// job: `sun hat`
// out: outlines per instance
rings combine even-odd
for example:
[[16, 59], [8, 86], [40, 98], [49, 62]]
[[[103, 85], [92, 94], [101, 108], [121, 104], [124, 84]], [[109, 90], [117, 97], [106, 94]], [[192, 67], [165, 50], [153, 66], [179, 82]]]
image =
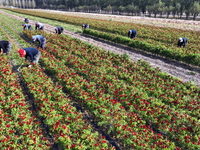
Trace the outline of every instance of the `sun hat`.
[[20, 57], [24, 57], [25, 56], [24, 51], [24, 49], [21, 49], [18, 51], [20, 55]]

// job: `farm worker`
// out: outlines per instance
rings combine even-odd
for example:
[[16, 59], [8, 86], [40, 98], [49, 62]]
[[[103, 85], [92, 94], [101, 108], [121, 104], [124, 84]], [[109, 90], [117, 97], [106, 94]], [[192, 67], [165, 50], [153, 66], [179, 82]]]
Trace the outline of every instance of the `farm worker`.
[[178, 47], [182, 47], [181, 46], [185, 47], [188, 42], [188, 39], [184, 37], [180, 37], [178, 40]]
[[136, 37], [137, 33], [135, 30], [129, 30], [128, 33], [128, 37], [132, 39]]
[[12, 45], [9, 41], [3, 40], [1, 41], [0, 42], [0, 52], [1, 54], [5, 53], [6, 55], [10, 53]]
[[40, 51], [35, 48], [31, 47], [27, 47], [29, 48], [20, 49], [19, 52], [18, 50], [20, 57], [25, 57], [25, 60], [30, 62], [30, 66], [29, 64], [28, 67], [33, 67], [31, 66], [37, 64], [40, 58], [41, 53], [40, 52]]
[[26, 30], [24, 29], [32, 30], [32, 28], [30, 24], [22, 24], [23, 29]]
[[56, 35], [57, 34], [62, 34], [63, 30], [64, 30], [63, 27], [59, 26], [55, 28]]
[[25, 23], [29, 23], [29, 19], [27, 18], [25, 18], [24, 21]]
[[82, 29], [89, 29], [89, 25], [87, 24], [83, 24], [82, 27]]
[[42, 23], [36, 22], [35, 25], [35, 30], [38, 30], [36, 29], [40, 30], [44, 30], [44, 25]]
[[35, 41], [39, 42], [39, 46], [38, 44], [37, 48], [41, 47], [44, 51], [44, 48], [46, 44], [46, 38], [43, 37], [45, 36], [39, 35], [35, 35], [33, 37], [32, 35], [32, 40], [33, 44]]

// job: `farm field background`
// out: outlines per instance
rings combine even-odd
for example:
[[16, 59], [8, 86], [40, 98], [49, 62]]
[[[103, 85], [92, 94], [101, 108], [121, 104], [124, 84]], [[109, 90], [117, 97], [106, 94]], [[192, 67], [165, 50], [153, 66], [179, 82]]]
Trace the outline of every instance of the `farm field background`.
[[[133, 149], [200, 149], [199, 115], [200, 111], [199, 103], [200, 95], [200, 89], [196, 86], [188, 83], [184, 83], [179, 80], [151, 67], [147, 63], [142, 60], [136, 63], [129, 60], [126, 55], [118, 55], [111, 52], [107, 52], [99, 48], [65, 35], [56, 35], [51, 33], [40, 31], [22, 31], [21, 25], [23, 22], [5, 15], [1, 14], [0, 25], [1, 23], [1, 39], [12, 41], [13, 45], [12, 54], [0, 57], [3, 63], [1, 66], [1, 104], [1, 147], [9, 149], [51, 149]], [[19, 73], [15, 71], [22, 61], [17, 54], [17, 50], [22, 47], [34, 46], [29, 43], [32, 35], [41, 34], [47, 38], [47, 46], [45, 50], [41, 50], [42, 54], [40, 61], [40, 66], [35, 66], [29, 69], [24, 66]]]
[[[127, 45], [134, 48], [139, 49], [172, 59], [194, 65], [200, 66], [200, 58], [199, 43], [198, 39], [200, 32], [197, 31], [183, 30], [172, 28], [166, 28], [147, 25], [123, 22], [106, 20], [97, 19], [81, 17], [73, 16], [68, 16], [61, 14], [56, 14], [52, 15], [51, 13], [41, 12], [36, 12], [27, 10], [25, 11], [18, 9], [11, 9], [14, 11], [35, 16], [39, 16], [45, 18], [59, 21], [70, 24], [77, 25], [81, 26], [83, 22], [87, 22], [91, 26], [91, 30], [84, 30], [84, 34], [88, 34], [90, 35], [117, 43]], [[190, 44], [185, 48], [177, 48], [177, 39], [180, 37], [187, 37]], [[137, 31], [137, 38], [134, 40], [127, 38], [127, 31], [133, 28]]]

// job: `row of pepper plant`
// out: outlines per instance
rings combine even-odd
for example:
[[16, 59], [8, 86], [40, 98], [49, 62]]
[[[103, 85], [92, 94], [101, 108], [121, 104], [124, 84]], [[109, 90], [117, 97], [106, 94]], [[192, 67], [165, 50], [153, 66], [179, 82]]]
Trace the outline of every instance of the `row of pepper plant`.
[[[42, 63], [57, 80], [62, 84], [64, 84], [67, 90], [74, 97], [81, 100], [80, 103], [85, 104], [85, 107], [89, 109], [90, 112], [93, 112], [94, 117], [97, 117], [96, 121], [105, 126], [107, 130], [113, 134], [119, 134], [122, 132], [114, 128], [115, 119], [112, 117], [119, 113], [119, 107], [121, 112], [134, 113], [141, 117], [144, 122], [150, 126], [150, 128], [154, 128], [167, 137], [177, 145], [183, 148], [199, 148], [199, 140], [198, 136], [199, 132], [198, 124], [199, 126], [198, 117], [199, 107], [197, 106], [199, 97], [199, 90], [197, 87], [185, 84], [180, 81], [153, 69], [144, 62], [138, 63], [134, 63], [127, 60], [122, 56], [100, 50], [92, 46], [88, 46], [76, 39], [70, 39], [69, 37], [61, 36], [58, 37], [55, 35], [43, 33], [48, 40], [47, 49], [45, 50], [49, 52], [62, 62], [58, 65], [52, 67], [50, 64]], [[111, 118], [107, 118], [106, 123], [103, 117], [101, 117], [102, 112], [107, 112]], [[143, 84], [154, 87], [157, 85], [155, 89], [148, 90], [143, 86], [141, 87]], [[139, 77], [140, 81], [135, 80], [132, 78], [147, 74], [147, 78], [143, 78], [146, 76]], [[27, 32], [25, 33], [29, 39], [32, 35], [32, 32]], [[123, 117], [119, 119], [125, 119], [125, 122], [129, 122], [130, 117], [124, 118]], [[189, 108], [183, 106], [187, 105], [189, 101]], [[133, 124], [129, 124], [130, 130]], [[72, 76], [73, 77], [68, 77], [67, 73]], [[117, 118], [118, 123], [122, 121]], [[176, 101], [177, 96], [181, 97]], [[151, 79], [157, 77], [155, 81]], [[180, 98], [184, 95], [186, 96], [182, 99]], [[132, 84], [136, 82], [134, 87]], [[177, 94], [170, 95], [175, 92]], [[171, 101], [167, 101], [168, 97]], [[191, 109], [195, 111], [191, 113]], [[60, 66], [62, 70], [58, 69]], [[63, 68], [67, 67], [66, 70]], [[110, 123], [112, 123], [110, 128]]]
[[[48, 44], [50, 44], [52, 43], [55, 45], [49, 45], [51, 46], [47, 48], [49, 49], [50, 51], [53, 46], [53, 50], [50, 52], [53, 54], [52, 52], [57, 52], [56, 55], [54, 54], [58, 60], [58, 57], [61, 60], [66, 59], [68, 59], [62, 56], [68, 55], [68, 54], [68, 53], [64, 53], [66, 49], [74, 50], [75, 51], [73, 51], [69, 53], [70, 54], [69, 62], [72, 61], [72, 64], [70, 64], [67, 62], [63, 63], [71, 69], [74, 63], [77, 65], [82, 64], [80, 65], [82, 66], [75, 66], [74, 68], [76, 73], [74, 74], [74, 69], [71, 75], [75, 75], [77, 74], [82, 76], [88, 80], [93, 83], [93, 84], [88, 86], [87, 84], [83, 86], [84, 91], [85, 90], [89, 90], [87, 89], [93, 90], [95, 81], [97, 83], [99, 83], [95, 86], [98, 88], [103, 87], [103, 91], [101, 88], [99, 92], [97, 90], [97, 94], [94, 95], [97, 96], [103, 92], [105, 93], [109, 100], [110, 100], [110, 96], [108, 96], [108, 91], [111, 90], [111, 93], [113, 88], [112, 85], [110, 89], [109, 90], [109, 86], [107, 85], [111, 85], [115, 83], [116, 81], [117, 83], [119, 82], [120, 84], [119, 83], [118, 87], [125, 87], [126, 90], [127, 88], [126, 86], [122, 84], [117, 80], [112, 81], [115, 82], [113, 83], [109, 83], [113, 80], [110, 79], [114, 79], [112, 77], [110, 74], [111, 77], [105, 78], [104, 75], [105, 77], [108, 73], [112, 73], [112, 69], [115, 66], [120, 66], [118, 65], [123, 64], [125, 60], [124, 59], [123, 57], [119, 59], [119, 60], [115, 58], [116, 56], [112, 54], [110, 54], [111, 56], [112, 64], [111, 68], [110, 66], [105, 66], [110, 69], [106, 73], [106, 75], [103, 74], [103, 82], [100, 79], [100, 82], [98, 82], [99, 81], [99, 76], [98, 74], [100, 74], [103, 70], [104, 73], [104, 69], [100, 68], [100, 71], [97, 72], [99, 73], [97, 74], [94, 73], [98, 70], [96, 67], [99, 65], [99, 66], [103, 66], [108, 63], [109, 64], [110, 64], [108, 60], [106, 60], [106, 57], [108, 57], [107, 53], [103, 52], [104, 55], [102, 55], [98, 54], [92, 46], [88, 47], [82, 44], [81, 43], [80, 41], [72, 39], [72, 43], [71, 41], [66, 47], [61, 48], [57, 45], [61, 45], [62, 44], [64, 46], [66, 42], [66, 41], [70, 41], [70, 39], [64, 39], [63, 42], [60, 38], [57, 42], [58, 37], [53, 37], [52, 39], [55, 40], [54, 43], [53, 42], [52, 40], [49, 41], [52, 41]], [[122, 88], [122, 90], [116, 89], [118, 90], [114, 91], [115, 93], [117, 92], [116, 98], [120, 97], [120, 99], [118, 100], [111, 100], [112, 104], [117, 104], [116, 108], [117, 106], [118, 108], [119, 102], [122, 102], [122, 108], [121, 106], [120, 109], [122, 109], [124, 107], [126, 111], [129, 111], [129, 108], [123, 103], [125, 101], [124, 98], [124, 97], [126, 93], [124, 95], [124, 89]], [[147, 123], [144, 125], [149, 124], [152, 124], [152, 122], [148, 122], [148, 118], [146, 119], [145, 119], [145, 114], [139, 113], [140, 111], [144, 111], [144, 106], [141, 105], [148, 105], [149, 102], [144, 99], [142, 99], [142, 102], [144, 101], [144, 103], [142, 103], [139, 106], [141, 107], [137, 107], [137, 105], [134, 105], [134, 107], [139, 111], [132, 110], [138, 113], [135, 114], [139, 114], [139, 115], [144, 117], [144, 118], [141, 118]], [[192, 102], [194, 105], [197, 104], [198, 101], [195, 102], [195, 98], [199, 99], [198, 95], [198, 88], [192, 87], [189, 86], [191, 85], [185, 85], [185, 88], [183, 85], [183, 92], [185, 89], [189, 89], [191, 88], [193, 93], [197, 93], [193, 95], [194, 99], [194, 103], [192, 99]], [[171, 77], [164, 75], [161, 73], [159, 73], [159, 76], [161, 76], [163, 81], [162, 82], [164, 83], [164, 87], [162, 87], [166, 90], [169, 85], [165, 85], [166, 79], [170, 78], [173, 82], [174, 79], [171, 79]], [[89, 65], [80, 63], [83, 62], [85, 63], [84, 59], [81, 59], [80, 61], [79, 57], [82, 58], [85, 56], [86, 58], [88, 51], [89, 53], [93, 52], [94, 50], [94, 53], [92, 53], [92, 58], [91, 56], [85, 60], [89, 61]], [[173, 117], [172, 120], [173, 121], [176, 123], [176, 119], [178, 118], [178, 119], [182, 118], [183, 116], [187, 118], [188, 116], [184, 115], [186, 114], [181, 114], [181, 112], [175, 112], [175, 113], [178, 117], [176, 118]], [[150, 66], [142, 62], [141, 65], [141, 69], [138, 69], [145, 73], [145, 71], [147, 71], [148, 70], [143, 68], [145, 65], [145, 68]], [[91, 75], [87, 76], [88, 75], [87, 71], [83, 70], [83, 72], [77, 72], [79, 71], [78, 68], [84, 69], [88, 68], [90, 69], [89, 71], [95, 75], [92, 74], [92, 78]], [[178, 121], [177, 126], [175, 131], [173, 131], [173, 128], [170, 128], [169, 132], [176, 133], [178, 128], [180, 127], [179, 123], [180, 125], [179, 119]], [[115, 129], [112, 129], [112, 127], [114, 123], [112, 124], [109, 123], [108, 127], [111, 128], [110, 131], [112, 134], [116, 134]], [[190, 142], [186, 141], [190, 144], [185, 144], [186, 148], [191, 147], [191, 143], [195, 144], [196, 142], [194, 141]], [[56, 71], [54, 67], [50, 69], [48, 67], [47, 71], [48, 70], [54, 74], [55, 74], [57, 70]], [[198, 129], [196, 129], [196, 125], [194, 122], [194, 131], [191, 131], [198, 135]], [[119, 76], [118, 78], [121, 80], [125, 80], [126, 81], [127, 76]], [[169, 133], [168, 134], [171, 140], [179, 140], [177, 137], [177, 139], [174, 137], [170, 137], [170, 135], [174, 135]], [[183, 84], [184, 86], [184, 84], [177, 80], [175, 80], [178, 86], [178, 87]], [[101, 122], [99, 122], [99, 121], [98, 114], [96, 119], [99, 123], [100, 124], [105, 124], [104, 121], [106, 120], [104, 120]], [[70, 87], [65, 87], [67, 88], [72, 92], [74, 90], [74, 80], [72, 86], [73, 87], [71, 90]], [[191, 130], [191, 128], [190, 126], [186, 126], [186, 128], [180, 129], [183, 130]], [[178, 141], [180, 142], [176, 142], [176, 145], [182, 145], [183, 141]], [[94, 65], [95, 67], [96, 71], [91, 72], [93, 69], [90, 67]], [[130, 65], [131, 66], [127, 65], [128, 64], [126, 61], [125, 66], [128, 67], [133, 66], [132, 62]], [[140, 93], [140, 90], [136, 89], [132, 89], [133, 91], [137, 90], [136, 91], [137, 94]], [[118, 69], [123, 71], [121, 72], [129, 72], [121, 69], [123, 69], [123, 67], [121, 68], [116, 68]], [[194, 136], [189, 136], [187, 137], [183, 137], [190, 140], [192, 139], [190, 138]], [[78, 90], [77, 93], [77, 95], [71, 95], [75, 97], [79, 94], [78, 93], [80, 94], [80, 90]], [[92, 99], [90, 97], [89, 106], [87, 104], [86, 107], [89, 107], [91, 104], [90, 103]], [[79, 46], [79, 45], [83, 46], [83, 48], [81, 47], [77, 47], [74, 49], [73, 46]], [[157, 124], [153, 126], [161, 129], [165, 129], [164, 128], [156, 126]], [[174, 114], [174, 112], [170, 110], [168, 113], [170, 114]], [[83, 54], [83, 49], [85, 48], [86, 48], [86, 55], [84, 52]], [[102, 62], [103, 61], [101, 60], [105, 60], [106, 61], [102, 64], [104, 65], [98, 64]], [[163, 119], [164, 120], [163, 123], [165, 123], [169, 126], [167, 121]], [[163, 149], [166, 145], [162, 145], [162, 143], [160, 143], [160, 147], [161, 145]], [[141, 95], [140, 94], [138, 98], [137, 96], [139, 95], [135, 95], [137, 97], [135, 97], [136, 99], [140, 98]], [[193, 119], [195, 118], [190, 118], [191, 120], [187, 119], [190, 121], [192, 120], [193, 121], [192, 124], [192, 126], [194, 121]], [[127, 129], [126, 125], [122, 127], [125, 131], [126, 127]], [[161, 131], [162, 135], [165, 135], [166, 133]], [[73, 58], [75, 53], [78, 57]], [[198, 138], [198, 136], [195, 136], [193, 140]], [[60, 76], [59, 77], [63, 78], [64, 76], [63, 74]], [[58, 55], [59, 53], [60, 52], [64, 55]], [[172, 94], [174, 91], [174, 89], [172, 88]], [[159, 108], [160, 108], [161, 105], [156, 106]], [[165, 108], [165, 105], [161, 107], [161, 108]], [[105, 84], [100, 85], [101, 83], [104, 83], [105, 81]], [[101, 56], [100, 59], [98, 59], [97, 58], [99, 58], [99, 55]], [[130, 105], [132, 104], [128, 102], [128, 105]], [[60, 66], [63, 68], [61, 65], [62, 64], [57, 65]], [[177, 88], [175, 85], [171, 84], [173, 85], [172, 87], [174, 87], [175, 86]], [[178, 88], [178, 91], [181, 89], [182, 88]], [[144, 98], [147, 98], [145, 97], [149, 95], [145, 95]], [[95, 113], [97, 114], [97, 112], [94, 111], [94, 115]], [[153, 70], [151, 69], [149, 70], [153, 72]], [[198, 113], [198, 107], [197, 109], [195, 108], [197, 111]], [[156, 145], [150, 145], [153, 147]], [[153, 119], [155, 119], [153, 123], [155, 122], [156, 118]], [[128, 132], [130, 129], [131, 128], [128, 128]], [[44, 35], [47, 37], [48, 37], [48, 35]], [[60, 40], [62, 42], [59, 44]], [[160, 112], [164, 111], [162, 110], [160, 110]], [[61, 82], [62, 84], [62, 79], [61, 80], [60, 78]], [[161, 115], [165, 115], [162, 113], [161, 114]], [[121, 142], [121, 139], [118, 140]], [[79, 51], [77, 50], [81, 50], [81, 52]], [[97, 55], [97, 57], [93, 57]], [[118, 70], [114, 70], [114, 72], [116, 71]], [[148, 79], [147, 81], [144, 81], [147, 83]], [[77, 98], [81, 98], [83, 97], [79, 97]], [[190, 97], [189, 99], [186, 99], [189, 101]], [[151, 113], [153, 112], [149, 112], [147, 113]], [[197, 125], [198, 127], [198, 123], [197, 121]], [[48, 55], [47, 53], [45, 56]], [[116, 132], [119, 133], [120, 131]], [[98, 50], [97, 50], [98, 52], [100, 51]], [[73, 61], [74, 59], [75, 61], [75, 62]], [[116, 78], [115, 76], [114, 80]], [[91, 81], [90, 81], [91, 79], [93, 80]], [[182, 93], [181, 92], [177, 92], [180, 93]], [[133, 97], [133, 95], [130, 96]], [[169, 108], [168, 106], [167, 110]], [[107, 129], [106, 127], [105, 131]], [[128, 135], [124, 136], [127, 137], [127, 136]], [[47, 63], [46, 60], [45, 62]], [[134, 72], [135, 74], [135, 69]], [[95, 79], [96, 76], [96, 81]], [[59, 81], [59, 78], [57, 78], [58, 79]], [[167, 83], [168, 84], [171, 82]], [[120, 92], [119, 94], [117, 93]], [[105, 111], [104, 109], [103, 112]], [[137, 140], [136, 143], [138, 142]], [[131, 143], [126, 143], [129, 144]], [[135, 145], [130, 145], [133, 146]], [[29, 37], [31, 37], [30, 35]], [[52, 38], [48, 38], [50, 39]], [[85, 67], [87, 68], [83, 68]], [[89, 88], [93, 88], [91, 89]], [[122, 101], [120, 100], [122, 99]], [[153, 104], [155, 104], [154, 102]], [[185, 124], [182, 125], [184, 125], [185, 126]], [[128, 144], [127, 146], [129, 146]], [[140, 144], [139, 146], [141, 146]], [[193, 144], [192, 146], [194, 146]], [[139, 148], [138, 146], [137, 148]], [[44, 52], [45, 54], [45, 51]], [[74, 55], [71, 55], [72, 54]], [[121, 62], [122, 60], [122, 63]], [[45, 63], [44, 64], [45, 66]], [[113, 65], [114, 63], [114, 66]], [[105, 70], [106, 72], [106, 69]], [[137, 78], [137, 75], [136, 76]], [[136, 85], [137, 87], [137, 84]], [[84, 93], [85, 95], [85, 92]], [[116, 115], [116, 112], [115, 113]], [[112, 119], [111, 120], [112, 122]], [[152, 128], [152, 125], [151, 126]], [[159, 135], [160, 137], [160, 134]]]
[[[0, 147], [3, 149], [36, 149], [40, 150], [50, 148], [51, 144], [49, 140], [45, 140], [46, 136], [43, 131], [40, 120], [38, 120], [36, 115], [32, 112], [32, 108], [24, 93], [24, 90], [20, 84], [18, 77], [14, 71], [13, 73], [13, 68], [10, 62], [10, 55], [1, 55], [0, 60], [1, 60], [0, 71], [0, 110], [0, 122], [1, 126], [0, 133]], [[12, 41], [10, 35], [5, 31], [6, 27], [4, 25], [1, 17], [0, 24], [1, 24], [0, 31], [0, 35], [1, 39], [6, 40]], [[12, 49], [11, 54], [18, 48], [16, 44], [12, 42]]]
[[[5, 144], [0, 147], [7, 148], [12, 148], [16, 149], [19, 145], [21, 149], [50, 149], [54, 143], [58, 144], [58, 147], [65, 149], [114, 149], [104, 137], [94, 130], [92, 126], [85, 121], [82, 114], [76, 108], [72, 106], [71, 99], [62, 92], [62, 86], [56, 86], [40, 67], [36, 66], [29, 69], [25, 68], [21, 69], [21, 75], [28, 88], [28, 92], [33, 96], [33, 100], [29, 103], [33, 103], [36, 110], [32, 110], [38, 112], [38, 122], [30, 118], [31, 122], [25, 120], [27, 116], [29, 120], [29, 110], [27, 106], [28, 102], [26, 103], [23, 98], [20, 102], [13, 98], [12, 99], [12, 103], [17, 103], [7, 110], [13, 112], [11, 115], [20, 113], [20, 116], [15, 116], [18, 120], [17, 124], [23, 127], [21, 130], [14, 126], [5, 123], [1, 131], [7, 133], [11, 132], [16, 138], [8, 136], [8, 138], [6, 134], [2, 134], [3, 139], [2, 140]], [[18, 31], [21, 27], [13, 28], [16, 24], [18, 20], [13, 20], [9, 19], [2, 15], [2, 25], [6, 31], [12, 31], [8, 37], [20, 38]], [[35, 128], [43, 123], [49, 131], [50, 136], [53, 141], [49, 142], [50, 140], [41, 133], [41, 128]], [[22, 44], [26, 47], [31, 46], [22, 39], [22, 41], [18, 40], [19, 44], [12, 41], [16, 47], [12, 49], [12, 55], [16, 55], [20, 44]], [[11, 95], [14, 95], [13, 90], [16, 91], [11, 83], [10, 87], [4, 86], [8, 90]], [[3, 107], [10, 106], [5, 100], [10, 98], [5, 96], [5, 98], [1, 103], [6, 105], [0, 105]], [[21, 110], [18, 113], [15, 107], [19, 105], [25, 107], [25, 111]], [[5, 69], [4, 75], [4, 76], [8, 75], [7, 73], [7, 69]], [[15, 75], [15, 82], [20, 83]], [[29, 126], [33, 122], [34, 128]], [[18, 133], [19, 133], [20, 139], [17, 139]], [[20, 89], [19, 84], [16, 88]], [[12, 72], [12, 68], [10, 64], [10, 69]], [[8, 122], [12, 120], [8, 120], [4, 119]], [[6, 62], [9, 63], [9, 58]], [[32, 111], [30, 115], [33, 115]], [[7, 126], [8, 130], [5, 130]], [[21, 133], [18, 131], [24, 131]], [[25, 128], [27, 125], [28, 129]], [[7, 39], [10, 41], [12, 39]], [[19, 143], [18, 145], [14, 143]], [[22, 111], [22, 115], [20, 112]], [[15, 74], [14, 72], [11, 73]], [[23, 125], [24, 123], [25, 127]]]
[[[138, 24], [132, 23], [127, 23], [115, 21], [102, 20], [83, 17], [72, 16], [61, 14], [56, 14], [52, 15], [52, 13], [42, 12], [37, 12], [33, 10], [26, 10], [26, 11], [19, 9], [13, 9], [10, 11], [13, 11], [25, 14], [56, 20], [72, 24], [81, 26], [81, 24], [86, 23], [90, 24], [91, 29], [87, 30], [84, 30], [84, 33], [87, 34], [108, 40], [118, 43], [127, 45], [131, 47], [141, 49], [149, 52], [180, 61], [193, 65], [200, 66], [200, 57], [199, 44], [198, 39], [200, 32], [196, 31], [183, 30], [165, 27], [158, 27], [147, 25]], [[179, 37], [186, 37], [189, 39], [189, 43], [186, 48], [177, 48], [177, 42]], [[137, 38], [133, 40], [123, 36], [127, 36], [127, 32], [131, 29], [137, 30]]]

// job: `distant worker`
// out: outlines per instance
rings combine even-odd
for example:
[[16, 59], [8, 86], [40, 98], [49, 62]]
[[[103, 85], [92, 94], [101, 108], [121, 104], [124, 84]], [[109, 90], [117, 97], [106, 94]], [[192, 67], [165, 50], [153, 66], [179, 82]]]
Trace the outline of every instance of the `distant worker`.
[[23, 29], [26, 30], [24, 29], [32, 30], [32, 26], [29, 24], [22, 24]]
[[36, 22], [35, 25], [35, 30], [44, 30], [44, 25], [42, 23]]
[[24, 22], [28, 24], [29, 23], [29, 19], [27, 17], [26, 19], [25, 17]]
[[55, 28], [56, 35], [57, 34], [62, 34], [63, 30], [64, 30], [63, 27], [59, 26]]
[[26, 61], [29, 61], [30, 63], [31, 64], [27, 66], [29, 67], [33, 67], [31, 66], [37, 64], [40, 58], [41, 53], [40, 52], [40, 51], [35, 48], [31, 47], [27, 47], [29, 48], [21, 49], [18, 51], [20, 55], [20, 57], [25, 57]]
[[87, 24], [83, 24], [82, 27], [82, 29], [89, 29], [89, 25]]
[[138, 33], [134, 30], [129, 30], [128, 33], [128, 37], [131, 39], [135, 38], [137, 34]]
[[12, 46], [12, 45], [9, 41], [3, 40], [1, 41], [0, 42], [0, 54], [4, 54], [3, 53], [7, 55], [8, 54], [10, 53]]
[[188, 39], [184, 37], [180, 37], [178, 40], [178, 47], [182, 47], [181, 46], [185, 47], [188, 42]]
[[39, 35], [36, 35], [32, 36], [32, 40], [33, 44], [35, 41], [39, 42], [39, 46], [38, 44], [37, 48], [42, 48], [44, 50], [46, 43], [46, 38], [43, 37], [45, 36]]

